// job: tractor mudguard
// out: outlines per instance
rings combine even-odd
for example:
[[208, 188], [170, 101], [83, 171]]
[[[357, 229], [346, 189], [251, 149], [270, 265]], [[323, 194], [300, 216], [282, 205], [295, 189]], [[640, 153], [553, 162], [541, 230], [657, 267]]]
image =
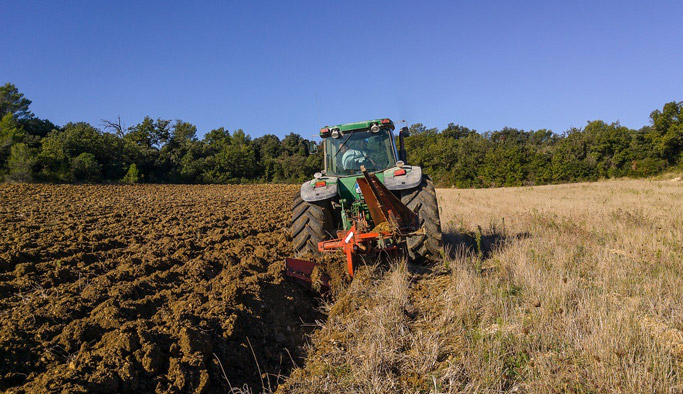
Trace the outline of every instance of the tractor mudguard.
[[[422, 182], [422, 171], [420, 166], [410, 166], [406, 165], [401, 168], [396, 167], [384, 171], [384, 184], [387, 189], [392, 190], [404, 190], [416, 187]], [[402, 169], [406, 171], [404, 175], [394, 175], [396, 171], [398, 171]]]
[[[324, 177], [326, 178], [314, 179], [314, 180], [305, 182], [301, 187], [301, 197], [303, 201], [310, 202], [321, 201], [335, 197], [337, 194], [337, 179], [333, 177]], [[325, 185], [316, 187], [316, 183], [320, 182], [325, 182]]]

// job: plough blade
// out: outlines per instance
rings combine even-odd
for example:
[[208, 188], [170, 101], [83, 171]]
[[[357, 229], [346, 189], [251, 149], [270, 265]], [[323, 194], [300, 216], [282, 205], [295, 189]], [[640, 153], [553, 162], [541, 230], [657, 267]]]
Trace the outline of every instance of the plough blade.
[[[307, 287], [312, 287], [313, 283], [311, 276], [314, 270], [319, 264], [310, 261], [291, 258], [285, 258], [286, 266], [285, 274], [295, 279], [300, 283]], [[319, 278], [321, 283], [322, 288], [326, 290], [330, 287], [329, 283], [330, 277], [322, 273]]]

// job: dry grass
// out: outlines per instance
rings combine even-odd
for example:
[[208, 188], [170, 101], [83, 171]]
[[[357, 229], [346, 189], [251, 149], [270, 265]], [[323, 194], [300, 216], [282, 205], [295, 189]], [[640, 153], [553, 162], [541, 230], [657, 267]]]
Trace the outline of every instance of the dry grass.
[[447, 266], [426, 274], [416, 273], [399, 264], [385, 273], [373, 266], [360, 276], [341, 300], [330, 306], [330, 318], [313, 338], [313, 345], [306, 366], [296, 371], [281, 389], [288, 392], [637, 392], [683, 392], [683, 182], [671, 180], [654, 181], [630, 180], [555, 186], [477, 190], [438, 190], [442, 221], [450, 257]]

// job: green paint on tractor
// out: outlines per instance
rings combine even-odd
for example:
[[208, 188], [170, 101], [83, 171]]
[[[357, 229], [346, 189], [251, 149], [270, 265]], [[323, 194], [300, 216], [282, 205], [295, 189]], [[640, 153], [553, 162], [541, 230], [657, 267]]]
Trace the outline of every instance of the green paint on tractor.
[[[362, 175], [358, 176], [351, 176], [338, 178], [338, 193], [340, 197], [340, 202], [342, 206], [341, 213], [342, 211], [342, 226], [344, 230], [349, 230], [352, 224], [352, 222], [348, 216], [346, 210], [350, 209], [353, 218], [359, 212], [365, 212], [367, 222], [371, 222], [371, 218], [368, 211], [367, 206], [361, 198], [359, 191], [357, 188], [357, 179], [363, 177]], [[384, 175], [381, 171], [373, 174], [382, 182], [384, 181]]]
[[383, 119], [378, 119], [356, 122], [342, 124], [331, 126], [325, 126], [321, 131], [321, 137], [325, 138], [329, 135], [324, 133], [323, 134], [323, 130], [337, 130], [343, 133], [351, 131], [364, 130], [370, 129], [374, 124], [380, 125], [382, 127], [387, 127], [394, 131], [394, 123], [388, 118], [381, 118]]
[[[343, 177], [338, 178], [338, 193], [341, 199], [345, 199], [349, 201], [353, 201], [357, 200], [360, 196], [356, 186], [358, 177], [359, 178], [363, 176], [361, 175], [357, 176], [353, 176]], [[383, 172], [377, 172], [375, 174], [381, 182], [384, 182], [384, 176]]]

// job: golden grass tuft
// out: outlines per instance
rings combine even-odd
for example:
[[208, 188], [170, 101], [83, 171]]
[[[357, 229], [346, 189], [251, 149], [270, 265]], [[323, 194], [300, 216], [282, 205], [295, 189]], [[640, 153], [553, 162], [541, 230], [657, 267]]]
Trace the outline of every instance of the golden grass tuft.
[[683, 392], [683, 183], [670, 181], [620, 180], [568, 185], [478, 190], [438, 190], [443, 230], [449, 258], [444, 267], [437, 267], [430, 273], [420, 273], [400, 263], [386, 271], [371, 266], [358, 277], [337, 304], [329, 306], [329, 319], [315, 335], [306, 365], [292, 374], [282, 392], [619, 392]]

